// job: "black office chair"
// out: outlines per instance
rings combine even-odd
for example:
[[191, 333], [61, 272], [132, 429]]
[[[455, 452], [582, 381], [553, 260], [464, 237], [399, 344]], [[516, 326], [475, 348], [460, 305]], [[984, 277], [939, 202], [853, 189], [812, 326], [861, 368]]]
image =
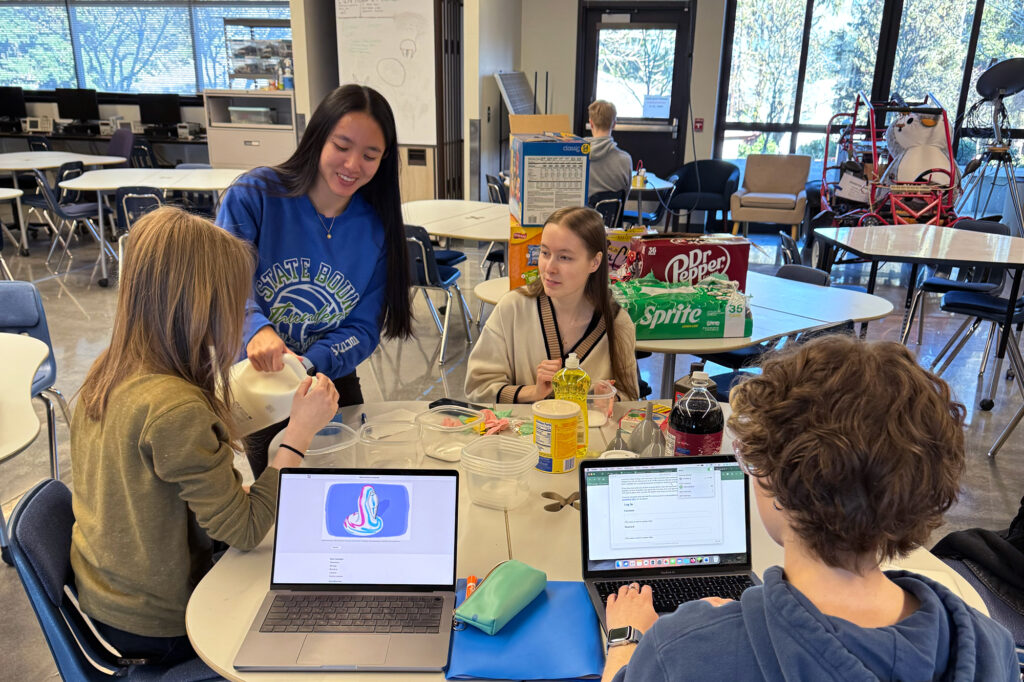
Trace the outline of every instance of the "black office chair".
[[[730, 198], [737, 189], [740, 181], [740, 169], [730, 162], [714, 159], [706, 159], [687, 163], [676, 172], [675, 192], [668, 204], [668, 208], [672, 213], [672, 231], [678, 230], [678, 212], [686, 210], [686, 231], [689, 232], [692, 212], [696, 210], [702, 210], [713, 214], [716, 221], [720, 211], [722, 215], [722, 230], [726, 230], [726, 222], [730, 206]], [[707, 232], [707, 222], [704, 227]]]
[[75, 519], [69, 489], [59, 481], [48, 479], [38, 484], [22, 497], [12, 514], [10, 526], [10, 548], [15, 568], [38, 620], [62, 679], [101, 682], [113, 679], [136, 680], [173, 680], [177, 682], [194, 682], [222, 679], [198, 658], [172, 666], [126, 663], [119, 652], [97, 634], [90, 619], [77, 605], [75, 579], [70, 560], [71, 534]]
[[619, 227], [621, 225], [627, 191], [621, 190], [619, 191], [607, 191], [594, 193], [588, 199], [588, 206], [598, 211], [601, 215], [604, 223], [606, 227], [611, 228]]
[[[472, 340], [470, 329], [472, 318], [468, 305], [458, 284], [461, 272], [454, 267], [439, 265], [434, 257], [433, 248], [427, 231], [422, 226], [405, 225], [412, 286], [422, 292], [428, 308], [441, 336], [441, 340], [438, 364], [444, 364], [448, 337], [449, 323], [453, 306], [453, 288], [458, 297], [466, 330], [468, 345]], [[427, 289], [438, 289], [444, 292], [447, 299], [445, 307], [445, 319], [442, 325], [436, 308], [430, 299]]]

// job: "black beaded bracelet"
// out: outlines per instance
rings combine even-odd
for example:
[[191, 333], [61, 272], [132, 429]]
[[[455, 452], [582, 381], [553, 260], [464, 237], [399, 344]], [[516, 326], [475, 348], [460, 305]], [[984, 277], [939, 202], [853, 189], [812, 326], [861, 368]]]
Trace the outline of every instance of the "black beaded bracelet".
[[293, 452], [298, 455], [304, 459], [305, 453], [285, 443], [281, 443], [278, 447], [284, 448]]

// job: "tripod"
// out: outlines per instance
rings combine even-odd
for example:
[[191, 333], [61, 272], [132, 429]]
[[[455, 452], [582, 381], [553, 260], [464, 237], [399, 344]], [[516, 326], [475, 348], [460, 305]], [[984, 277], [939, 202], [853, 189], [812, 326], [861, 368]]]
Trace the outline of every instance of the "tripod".
[[978, 215], [979, 200], [984, 189], [985, 180], [991, 171], [988, 193], [981, 207], [981, 214], [985, 215], [997, 179], [1001, 172], [1006, 181], [1012, 204], [1017, 220], [1016, 226], [1017, 236], [1023, 236], [1024, 215], [1020, 196], [1017, 190], [1014, 164], [1009, 147], [997, 146], [988, 146], [980, 158], [968, 163], [968, 172], [972, 172], [969, 181], [957, 203], [956, 213], [962, 215], [968, 208], [972, 194], [974, 199], [970, 212], [974, 215]]

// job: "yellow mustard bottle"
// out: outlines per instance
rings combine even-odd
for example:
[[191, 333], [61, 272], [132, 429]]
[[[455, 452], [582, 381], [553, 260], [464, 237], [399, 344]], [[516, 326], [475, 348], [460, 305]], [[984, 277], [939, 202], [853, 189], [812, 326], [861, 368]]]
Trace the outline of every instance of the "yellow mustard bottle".
[[563, 366], [554, 376], [552, 380], [555, 399], [568, 400], [580, 405], [580, 413], [577, 431], [577, 458], [588, 457], [588, 430], [587, 397], [591, 383], [590, 377], [580, 366], [579, 360], [575, 353], [570, 353]]

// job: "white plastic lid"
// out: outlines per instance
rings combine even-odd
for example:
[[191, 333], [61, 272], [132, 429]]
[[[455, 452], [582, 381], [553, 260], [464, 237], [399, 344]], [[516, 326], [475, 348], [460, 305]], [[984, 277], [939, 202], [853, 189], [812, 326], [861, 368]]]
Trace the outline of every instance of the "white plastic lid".
[[575, 353], [570, 353], [567, 358], [564, 365], [566, 369], [578, 369], [580, 365], [578, 357]]
[[550, 399], [534, 402], [532, 409], [533, 414], [542, 418], [561, 419], [569, 418], [580, 414], [580, 406], [576, 403], [568, 400]]

